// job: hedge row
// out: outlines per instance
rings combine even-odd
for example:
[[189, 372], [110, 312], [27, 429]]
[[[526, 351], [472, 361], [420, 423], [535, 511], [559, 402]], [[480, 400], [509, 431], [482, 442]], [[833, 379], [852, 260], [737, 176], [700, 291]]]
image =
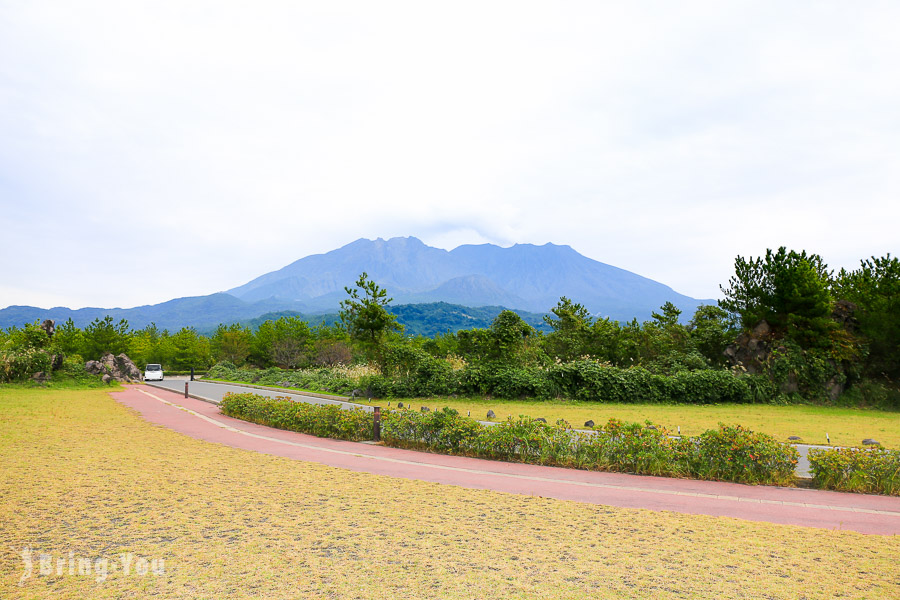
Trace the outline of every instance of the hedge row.
[[[492, 426], [486, 426], [450, 408], [424, 413], [409, 410], [383, 410], [381, 424], [382, 440], [386, 445], [492, 459], [585, 469], [728, 481], [753, 484], [788, 485], [793, 482], [797, 453], [793, 447], [777, 442], [774, 438], [737, 427], [720, 426], [695, 438], [673, 438], [660, 428], [611, 420], [597, 433], [574, 431], [564, 421], [553, 425], [521, 417]], [[358, 409], [342, 411], [337, 407], [294, 403], [284, 398], [273, 399], [250, 393], [226, 395], [220, 406], [225, 414], [257, 423], [325, 437], [354, 440], [372, 439], [372, 414]]]
[[320, 405], [294, 402], [286, 397], [271, 398], [252, 393], [226, 393], [220, 405], [221, 412], [232, 417], [263, 425], [329, 438], [356, 441], [371, 440], [373, 435], [373, 418], [371, 413], [359, 408], [344, 411], [339, 405]]
[[542, 367], [469, 366], [459, 371], [453, 371], [447, 362], [422, 353], [423, 357], [401, 373], [390, 377], [374, 374], [353, 379], [334, 369], [314, 369], [291, 371], [272, 369], [261, 371], [239, 370], [224, 364], [217, 365], [208, 373], [211, 378], [269, 385], [288, 384], [292, 387], [349, 395], [356, 388], [373, 397], [386, 398], [436, 397], [453, 395], [487, 395], [509, 399], [526, 398], [547, 399], [562, 397], [585, 401], [619, 403], [673, 403], [696, 404], [769, 402], [777, 396], [777, 392], [767, 378], [715, 370], [687, 371], [668, 376], [654, 374], [642, 368], [623, 369], [585, 360]]
[[841, 448], [839, 449], [811, 449], [809, 453], [810, 469], [813, 475], [813, 483], [816, 487], [841, 491], [895, 495], [900, 495], [900, 450], [891, 450], [883, 448]]

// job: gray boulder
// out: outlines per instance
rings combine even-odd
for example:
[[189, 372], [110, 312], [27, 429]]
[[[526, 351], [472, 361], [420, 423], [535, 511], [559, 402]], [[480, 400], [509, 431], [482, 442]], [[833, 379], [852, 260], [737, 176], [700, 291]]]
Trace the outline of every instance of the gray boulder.
[[85, 370], [89, 373], [103, 376], [104, 382], [115, 381], [134, 383], [141, 381], [141, 372], [131, 360], [128, 356], [123, 353], [117, 356], [107, 353], [98, 361], [87, 361], [85, 365]]

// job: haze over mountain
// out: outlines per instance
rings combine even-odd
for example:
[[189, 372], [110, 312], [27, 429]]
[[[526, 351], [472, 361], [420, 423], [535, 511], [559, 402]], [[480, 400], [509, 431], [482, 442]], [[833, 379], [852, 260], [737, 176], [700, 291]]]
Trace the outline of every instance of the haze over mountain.
[[126, 318], [131, 326], [140, 328], [154, 322], [160, 327], [174, 329], [186, 326], [208, 329], [222, 323], [249, 321], [267, 313], [282, 311], [304, 314], [337, 312], [340, 301], [347, 297], [344, 287], [353, 285], [363, 270], [393, 297], [393, 306], [442, 302], [469, 307], [501, 307], [546, 314], [563, 295], [586, 306], [593, 315], [624, 321], [645, 320], [667, 300], [682, 309], [684, 318], [689, 318], [700, 304], [714, 301], [701, 301], [679, 294], [666, 285], [581, 255], [569, 246], [518, 244], [507, 249], [490, 244], [460, 246], [451, 251], [430, 247], [413, 237], [372, 240], [360, 239], [328, 253], [308, 256], [230, 290], [205, 296], [175, 299], [161, 304], [125, 309], [88, 308], [73, 310], [62, 307], [46, 309], [13, 305], [0, 311], [0, 327], [18, 326], [39, 319], [51, 318], [61, 323], [70, 317], [79, 328], [108, 313], [115, 319]]
[[568, 246], [551, 244], [540, 245], [520, 244], [505, 248], [490, 244], [460, 246], [450, 251], [429, 247], [415, 237], [370, 240], [361, 239], [331, 252], [305, 257], [279, 270], [266, 274], [227, 292], [245, 301], [290, 301], [304, 306], [307, 311], [332, 310], [345, 295], [344, 286], [351, 285], [364, 270], [400, 304], [444, 301], [469, 306], [497, 305], [534, 312], [548, 312], [563, 295], [584, 305], [594, 314], [620, 320], [645, 319], [668, 300], [676, 305], [689, 317], [702, 301], [679, 294], [667, 286], [619, 268], [585, 257]]

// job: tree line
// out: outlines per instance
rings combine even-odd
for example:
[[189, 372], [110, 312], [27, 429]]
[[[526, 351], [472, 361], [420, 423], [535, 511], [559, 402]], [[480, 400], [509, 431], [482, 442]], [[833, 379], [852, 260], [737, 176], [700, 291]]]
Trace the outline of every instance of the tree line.
[[716, 305], [701, 306], [689, 319], [682, 319], [681, 311], [671, 303], [664, 304], [648, 321], [623, 323], [594, 316], [574, 299], [562, 297], [544, 318], [550, 333], [541, 333], [512, 311], [501, 311], [490, 327], [448, 332], [431, 337], [403, 335], [403, 327], [387, 308], [392, 298], [364, 272], [351, 288], [347, 286], [338, 324], [313, 326], [296, 316], [267, 320], [254, 329], [240, 324], [221, 325], [208, 337], [189, 327], [172, 333], [152, 325], [132, 330], [125, 320], [97, 319], [82, 330], [69, 321], [58, 326], [51, 340], [37, 323], [0, 332], [0, 353], [6, 380], [41, 366], [56, 353], [95, 360], [105, 353], [126, 353], [140, 366], [157, 362], [169, 370], [205, 369], [221, 361], [240, 367], [293, 369], [365, 362], [377, 367], [386, 378], [425, 368], [433, 360], [495, 368], [537, 369], [584, 360], [618, 369], [642, 369], [661, 376], [704, 370], [733, 371], [737, 376], [744, 366], [725, 353], [726, 348], [765, 321], [766, 354], [759, 368], [784, 391], [817, 398], [829, 384], [845, 389], [872, 379], [891, 385], [900, 377], [900, 260], [889, 255], [862, 261], [856, 270], [831, 272], [820, 256], [780, 248], [755, 258], [736, 257], [734, 274], [722, 289], [723, 297]]

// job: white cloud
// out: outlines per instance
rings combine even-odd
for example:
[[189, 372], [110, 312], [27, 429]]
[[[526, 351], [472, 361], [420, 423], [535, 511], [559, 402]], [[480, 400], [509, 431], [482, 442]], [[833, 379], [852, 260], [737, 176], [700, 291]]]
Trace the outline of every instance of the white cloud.
[[[412, 2], [265, 3], [43, 2], [0, 6], [0, 256], [0, 304], [136, 305], [227, 289], [308, 254], [325, 252], [361, 237], [414, 236], [447, 249], [462, 243], [560, 243], [596, 259], [652, 277], [694, 297], [712, 297], [729, 277], [735, 255], [757, 255], [780, 244], [820, 253], [832, 266], [854, 267], [861, 258], [897, 251], [900, 119], [900, 42], [893, 30], [900, 11], [892, 2], [855, 7], [817, 3], [605, 3], [463, 2], [441, 5]], [[146, 279], [141, 270], [149, 260], [162, 267], [164, 276]]]

